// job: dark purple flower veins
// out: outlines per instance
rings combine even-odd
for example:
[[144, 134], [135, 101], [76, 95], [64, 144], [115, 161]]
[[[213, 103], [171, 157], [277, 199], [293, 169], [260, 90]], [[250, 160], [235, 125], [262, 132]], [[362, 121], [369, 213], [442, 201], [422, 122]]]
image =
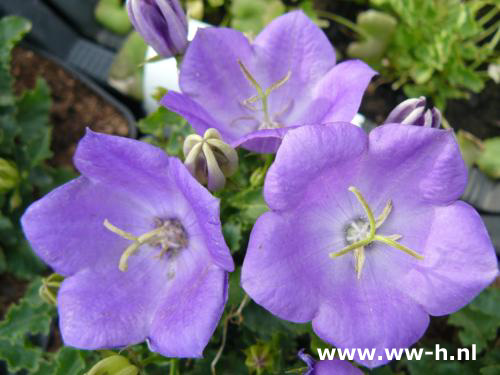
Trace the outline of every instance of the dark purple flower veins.
[[[289, 70], [285, 76], [279, 80], [271, 84], [268, 88], [264, 89], [262, 87], [252, 75], [248, 68], [244, 65], [242, 61], [238, 61], [243, 74], [250, 84], [254, 87], [258, 94], [244, 100], [244, 101], [239, 104], [248, 111], [249, 115], [236, 118], [230, 123], [233, 125], [241, 121], [249, 121], [255, 124], [256, 131], [257, 130], [281, 128], [285, 126], [280, 121], [280, 117], [284, 116], [292, 110], [294, 104], [292, 99], [285, 105], [273, 113], [269, 100], [271, 93], [285, 85], [290, 79], [292, 72]], [[260, 101], [260, 106], [255, 105]]]
[[161, 219], [163, 218], [154, 218], [154, 229], [139, 236], [126, 232], [115, 226], [106, 219], [103, 225], [110, 231], [132, 242], [124, 251], [119, 262], [119, 269], [125, 272], [128, 268], [128, 258], [138, 252], [141, 246], [148, 245], [159, 250], [158, 259], [167, 254], [174, 256], [187, 247], [189, 242], [187, 232], [179, 219], [175, 218]]

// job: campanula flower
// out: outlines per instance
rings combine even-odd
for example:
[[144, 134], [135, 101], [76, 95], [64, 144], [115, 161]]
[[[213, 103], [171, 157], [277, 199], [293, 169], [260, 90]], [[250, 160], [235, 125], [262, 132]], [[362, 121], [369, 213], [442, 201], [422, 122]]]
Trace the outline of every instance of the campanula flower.
[[359, 369], [352, 365], [347, 361], [342, 360], [338, 359], [328, 360], [315, 361], [312, 357], [305, 353], [304, 350], [299, 350], [298, 356], [305, 362], [307, 366], [307, 370], [302, 375], [364, 375]]
[[361, 129], [347, 122], [321, 126], [303, 126], [287, 133], [265, 180], [264, 196], [270, 210], [259, 217], [252, 231], [242, 271], [242, 286], [252, 299], [280, 318], [300, 323], [312, 321], [313, 329], [320, 338], [340, 348], [361, 348], [374, 349], [378, 352], [373, 360], [356, 358], [359, 362], [371, 368], [388, 362], [383, 349], [408, 348], [423, 335], [429, 323], [429, 315], [439, 316], [452, 313], [468, 303], [498, 275], [497, 261], [492, 244], [481, 218], [473, 208], [459, 199], [466, 185], [466, 168], [453, 134], [449, 131], [426, 127], [392, 124], [379, 126], [368, 135]]
[[199, 357], [217, 325], [227, 298], [227, 272], [233, 270], [233, 262], [222, 235], [219, 217], [219, 202], [193, 178], [181, 161], [148, 144], [130, 139], [96, 133], [89, 130], [78, 146], [74, 159], [75, 164], [82, 176], [56, 189], [30, 206], [22, 218], [23, 229], [35, 252], [59, 274], [65, 276], [58, 293], [57, 300], [61, 333], [66, 345], [84, 349], [120, 348], [146, 340], [152, 350], [168, 357]]
[[170, 57], [184, 53], [188, 43], [187, 35], [188, 31], [188, 25], [186, 16], [178, 0], [127, 0], [127, 11], [131, 22], [138, 33], [143, 37], [145, 41], [155, 49], [158, 54], [164, 57]]
[[184, 163], [193, 176], [201, 183], [207, 186], [209, 190], [214, 191], [221, 190], [224, 186], [227, 178], [236, 172], [238, 165], [238, 156], [236, 151], [230, 146], [221, 140], [221, 136], [216, 129], [211, 128], [204, 132], [203, 138], [197, 134], [192, 134], [186, 137], [183, 146], [183, 151], [185, 159]]
[[426, 98], [422, 95], [421, 97], [408, 99], [402, 102], [391, 111], [384, 123], [387, 124], [391, 123], [408, 124], [436, 128], [440, 128], [442, 119], [440, 111], [436, 107], [428, 108]]
[[198, 31], [185, 54], [180, 73], [180, 86], [182, 93], [170, 91], [162, 100], [163, 105], [185, 117], [200, 136], [207, 128], [216, 128], [226, 142], [235, 147], [240, 145], [257, 152], [276, 152], [282, 137], [291, 127], [303, 125], [336, 121], [351, 121], [357, 112], [365, 89], [375, 73], [369, 66], [358, 60], [350, 60], [336, 65], [335, 51], [324, 33], [302, 11], [293, 11], [272, 21], [251, 43], [240, 31], [224, 28], [207, 28]]

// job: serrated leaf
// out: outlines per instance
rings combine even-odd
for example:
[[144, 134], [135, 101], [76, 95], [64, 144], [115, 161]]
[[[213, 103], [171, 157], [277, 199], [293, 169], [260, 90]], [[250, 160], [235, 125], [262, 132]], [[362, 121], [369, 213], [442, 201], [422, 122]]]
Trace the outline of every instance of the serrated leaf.
[[496, 288], [488, 288], [468, 306], [450, 316], [448, 322], [452, 325], [460, 327], [459, 337], [463, 345], [468, 346], [475, 344], [478, 353], [488, 346], [489, 341], [494, 340], [500, 325], [499, 313], [500, 309], [500, 291]]
[[62, 347], [59, 351], [56, 357], [56, 363], [57, 361], [56, 370], [54, 375], [81, 375], [86, 365], [82, 355], [80, 351], [72, 348], [66, 347]]
[[17, 16], [8, 16], [0, 19], [0, 106], [12, 105], [14, 103], [15, 97], [13, 96], [11, 88], [12, 84], [12, 79], [10, 75], [10, 54], [12, 49], [31, 28], [31, 23], [25, 19]]
[[37, 348], [27, 347], [22, 344], [22, 340], [11, 340], [1, 337], [0, 340], [0, 360], [5, 360], [9, 370], [12, 374], [24, 369], [29, 370], [36, 370], [42, 354], [41, 350]]
[[14, 343], [24, 339], [26, 336], [39, 334], [48, 335], [50, 328], [50, 324], [54, 311], [53, 307], [43, 302], [38, 295], [38, 290], [41, 285], [41, 280], [38, 279], [29, 286], [25, 295], [18, 304], [11, 306], [7, 312], [3, 321], [0, 322], [0, 339], [6, 340]]

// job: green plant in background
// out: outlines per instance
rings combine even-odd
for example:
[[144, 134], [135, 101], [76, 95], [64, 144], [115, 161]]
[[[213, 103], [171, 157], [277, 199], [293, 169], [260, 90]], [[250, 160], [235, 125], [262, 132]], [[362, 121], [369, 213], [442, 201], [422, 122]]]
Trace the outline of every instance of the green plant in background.
[[51, 128], [49, 124], [49, 113], [51, 104], [50, 91], [45, 81], [39, 79], [34, 89], [23, 92], [20, 96], [16, 96], [13, 90], [13, 79], [10, 73], [11, 50], [31, 28], [30, 23], [22, 18], [12, 16], [0, 19], [0, 273], [6, 270], [20, 277], [29, 277], [41, 271], [44, 266], [32, 253], [20, 229], [19, 218], [27, 205], [50, 190], [67, 177], [63, 171], [51, 168], [43, 162], [52, 155], [50, 150]]
[[124, 4], [123, 0], [100, 0], [97, 5], [95, 9], [95, 17], [98, 22], [111, 31], [117, 34], [123, 35], [128, 33], [131, 30], [132, 26], [129, 20]]
[[[449, 98], [466, 98], [470, 92], [480, 92], [489, 76], [487, 70], [490, 63], [498, 63], [498, 53], [495, 49], [500, 39], [499, 20], [500, 4], [495, 1], [472, 0], [465, 2], [457, 0], [371, 0], [370, 4], [377, 12], [369, 11], [358, 16], [358, 23], [353, 29], [360, 34], [361, 41], [353, 43], [349, 49], [350, 57], [365, 58], [390, 81], [394, 81], [393, 88], [402, 87], [407, 97], [430, 96], [440, 109], [444, 109]], [[494, 72], [495, 64], [490, 70]]]

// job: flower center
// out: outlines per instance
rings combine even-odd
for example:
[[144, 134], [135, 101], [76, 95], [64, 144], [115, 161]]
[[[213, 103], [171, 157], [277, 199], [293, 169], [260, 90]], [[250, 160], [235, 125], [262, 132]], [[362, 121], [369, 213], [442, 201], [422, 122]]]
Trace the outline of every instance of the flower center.
[[355, 243], [365, 239], [369, 237], [370, 226], [368, 221], [363, 218], [357, 218], [348, 224], [345, 230], [345, 240], [347, 245], [351, 245]]
[[[265, 129], [280, 128], [284, 126], [275, 119], [290, 109], [293, 103], [289, 103], [283, 110], [276, 114], [270, 116], [269, 109], [268, 99], [271, 93], [285, 84], [291, 78], [291, 71], [288, 71], [284, 77], [271, 85], [271, 86], [264, 90], [241, 61], [237, 61], [245, 77], [257, 91], [257, 95], [251, 97], [244, 100], [242, 104], [244, 107], [254, 112], [263, 112], [263, 118], [260, 122], [258, 129]], [[249, 116], [247, 117], [240, 117], [234, 121], [249, 119], [259, 121], [253, 116]], [[261, 107], [259, 108], [254, 104], [259, 101], [261, 102]]]
[[392, 201], [388, 201], [381, 214], [375, 219], [373, 212], [359, 190], [351, 185], [348, 190], [355, 194], [356, 197], [364, 209], [367, 219], [363, 218], [358, 218], [353, 220], [346, 226], [345, 235], [345, 239], [347, 246], [336, 252], [329, 253], [331, 258], [335, 258], [348, 253], [352, 251], [355, 259], [355, 271], [359, 280], [365, 260], [365, 247], [376, 241], [380, 242], [402, 251], [420, 260], [424, 257], [411, 249], [397, 242], [402, 236], [397, 234], [386, 236], [377, 234], [376, 231], [387, 219], [392, 209]]
[[128, 268], [128, 258], [136, 253], [140, 247], [146, 244], [160, 249], [159, 258], [168, 252], [177, 252], [188, 246], [188, 242], [187, 233], [179, 220], [175, 218], [165, 219], [155, 218], [155, 229], [138, 236], [126, 232], [110, 223], [106, 218], [103, 224], [107, 229], [123, 238], [133, 241], [123, 252], [119, 262], [119, 269], [125, 272]]

